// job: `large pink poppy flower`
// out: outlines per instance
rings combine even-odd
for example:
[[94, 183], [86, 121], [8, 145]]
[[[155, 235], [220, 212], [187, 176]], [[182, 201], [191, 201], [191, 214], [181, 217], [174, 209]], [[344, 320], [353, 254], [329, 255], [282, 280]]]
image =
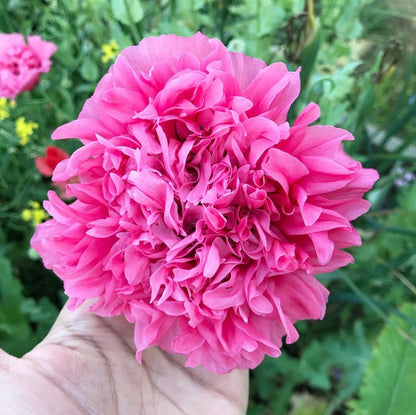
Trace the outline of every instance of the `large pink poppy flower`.
[[38, 36], [31, 36], [27, 37], [28, 44], [22, 35], [17, 33], [8, 34], [0, 33], [0, 97], [10, 98], [13, 99], [22, 92], [33, 89], [39, 80], [41, 73], [49, 72], [51, 64], [50, 57], [57, 50], [57, 46], [51, 42], [44, 41]]
[[313, 275], [333, 270], [352, 262], [352, 257], [340, 249], [360, 244], [360, 237], [350, 222], [368, 210], [370, 203], [362, 199], [363, 193], [371, 188], [378, 176], [374, 170], [365, 169], [342, 150], [342, 141], [354, 139], [349, 132], [331, 126], [309, 125], [319, 117], [319, 108], [311, 102], [290, 127], [286, 120], [287, 114], [300, 89], [299, 72], [289, 72], [283, 62], [266, 66], [264, 62], [238, 53], [230, 53], [221, 42], [198, 33], [188, 39], [172, 35], [143, 39], [139, 45], [125, 49], [98, 85], [94, 94], [86, 103], [78, 119], [60, 127], [53, 134], [54, 139], [77, 137], [84, 146], [56, 167], [53, 179], [64, 182], [79, 176], [80, 183], [67, 185], [67, 192], [77, 199], [68, 206], [51, 191], [45, 207], [53, 218], [38, 227], [31, 244], [42, 256], [45, 266], [52, 269], [62, 280], [72, 308], [76, 308], [87, 299], [96, 299], [91, 311], [103, 316], [122, 314], [135, 325], [135, 340], [139, 359], [143, 350], [154, 345], [173, 353], [186, 354], [186, 366], [202, 365], [217, 373], [225, 373], [235, 368], [254, 368], [266, 355], [279, 356], [283, 335], [290, 344], [299, 338], [293, 323], [301, 319], [321, 319], [324, 315], [328, 292]]

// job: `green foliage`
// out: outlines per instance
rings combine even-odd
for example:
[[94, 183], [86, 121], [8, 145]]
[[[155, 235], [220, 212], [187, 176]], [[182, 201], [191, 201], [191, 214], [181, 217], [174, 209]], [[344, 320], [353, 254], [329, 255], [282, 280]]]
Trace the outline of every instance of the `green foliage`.
[[[37, 302], [33, 298], [27, 299], [22, 295], [23, 287], [19, 280], [13, 276], [10, 261], [4, 257], [0, 256], [0, 343], [2, 348], [8, 352], [17, 355], [22, 355], [30, 348], [37, 344], [46, 334], [57, 315], [57, 308], [46, 298], [42, 298]], [[32, 329], [35, 324], [36, 330]]]
[[[44, 269], [38, 256], [28, 246], [34, 230], [33, 222], [24, 220], [22, 213], [34, 202], [41, 202], [54, 184], [35, 170], [34, 161], [52, 143], [71, 153], [78, 147], [74, 142], [51, 142], [50, 135], [56, 127], [75, 118], [113, 61], [102, 62], [102, 46], [114, 40], [121, 49], [138, 42], [145, 36], [174, 33], [188, 37], [197, 31], [222, 40], [230, 49], [263, 59], [267, 64], [283, 60], [291, 71], [301, 66], [302, 91], [289, 115], [291, 122], [311, 100], [321, 106], [321, 124], [332, 124], [352, 131], [357, 139], [346, 144], [345, 149], [366, 166], [376, 168], [382, 177], [368, 196], [373, 209], [356, 223], [362, 236], [364, 246], [351, 250], [356, 263], [343, 270], [319, 277], [331, 290], [327, 315], [323, 322], [297, 324], [301, 336], [297, 344], [285, 347], [279, 359], [266, 359], [260, 367], [251, 373], [250, 415], [341, 415], [347, 413], [345, 402], [355, 398], [359, 389], [361, 398], [353, 404], [357, 414], [380, 414], [376, 394], [382, 388], [391, 388], [396, 381], [399, 407], [389, 415], [412, 413], [404, 383], [394, 378], [401, 361], [405, 378], [413, 376], [407, 368], [415, 350], [397, 333], [398, 329], [413, 335], [414, 308], [400, 306], [407, 302], [414, 302], [416, 294], [416, 162], [416, 53], [413, 40], [415, 12], [404, 0], [392, 4], [386, 0], [159, 0], [155, 1], [125, 0], [0, 0], [0, 31], [39, 35], [59, 45], [50, 72], [43, 75], [36, 89], [19, 95], [15, 108], [9, 107], [9, 117], [0, 121], [0, 347], [17, 355], [25, 353], [46, 334], [64, 301], [60, 281]], [[39, 125], [26, 145], [21, 145], [15, 127], [20, 116]], [[372, 345], [384, 323], [384, 328], [366, 373], [363, 385], [359, 388]], [[398, 358], [403, 350], [407, 353], [405, 361]], [[386, 400], [394, 395], [378, 393]]]
[[[286, 414], [295, 388], [300, 385], [317, 390], [326, 403], [325, 407], [333, 407], [353, 395], [360, 382], [365, 366], [370, 355], [370, 351], [364, 333], [364, 329], [361, 323], [357, 322], [351, 331], [342, 330], [336, 334], [328, 334], [320, 340], [314, 338], [302, 351], [300, 357], [294, 357], [285, 352], [277, 359], [266, 358], [253, 375], [253, 383], [252, 394], [261, 400], [268, 402], [268, 407], [277, 415], [282, 415]], [[256, 410], [250, 410], [248, 414], [255, 414]]]
[[[386, 325], [378, 338], [377, 345], [373, 351], [373, 356], [368, 364], [360, 391], [360, 399], [351, 403], [352, 410], [351, 415], [400, 415], [413, 413], [416, 406], [416, 395], [413, 390], [416, 380], [416, 326], [398, 317], [392, 317], [398, 328]], [[416, 304], [407, 304], [402, 307], [402, 313], [416, 321]]]
[[327, 409], [327, 405], [326, 401], [318, 397], [308, 393], [293, 393], [291, 401], [291, 410], [289, 415], [325, 415]]
[[398, 304], [408, 301], [414, 301], [416, 293], [416, 257], [415, 253], [416, 239], [416, 217], [415, 213], [416, 199], [416, 183], [395, 189], [394, 182], [396, 176], [400, 177], [407, 172], [403, 170], [400, 176], [396, 173], [390, 183], [380, 182], [373, 192], [378, 193], [385, 188], [385, 195], [395, 194], [396, 203], [394, 208], [369, 214], [364, 222], [372, 227], [363, 233], [364, 242], [362, 248], [352, 250], [357, 263], [351, 267], [352, 277], [367, 292], [373, 292], [373, 298], [386, 312]]
[[10, 262], [5, 257], [0, 257], [0, 331], [9, 336], [13, 336], [18, 341], [22, 341], [28, 338], [30, 330], [29, 324], [22, 311], [21, 307], [23, 300], [22, 291], [22, 287], [19, 281], [13, 278]]
[[114, 14], [115, 18], [126, 25], [128, 25], [140, 22], [143, 19], [144, 13], [140, 0], [112, 0], [111, 2], [112, 10]]

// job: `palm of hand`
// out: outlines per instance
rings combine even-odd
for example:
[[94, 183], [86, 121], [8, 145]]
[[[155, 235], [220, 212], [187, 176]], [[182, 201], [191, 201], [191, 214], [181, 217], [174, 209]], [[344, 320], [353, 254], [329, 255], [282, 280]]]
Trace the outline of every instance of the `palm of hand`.
[[183, 366], [183, 359], [164, 352], [157, 348], [152, 348], [144, 352], [142, 365], [138, 365], [135, 358], [135, 347], [133, 341], [133, 327], [121, 317], [101, 318], [87, 312], [85, 306], [73, 313], [64, 309], [51, 331], [42, 343], [21, 359], [12, 358], [0, 350], [0, 392], [4, 414], [35, 415], [41, 414], [66, 415], [144, 415], [209, 414], [235, 415], [244, 414], [247, 406], [248, 380], [247, 371], [234, 371], [227, 375], [216, 375], [201, 368], [190, 369]]

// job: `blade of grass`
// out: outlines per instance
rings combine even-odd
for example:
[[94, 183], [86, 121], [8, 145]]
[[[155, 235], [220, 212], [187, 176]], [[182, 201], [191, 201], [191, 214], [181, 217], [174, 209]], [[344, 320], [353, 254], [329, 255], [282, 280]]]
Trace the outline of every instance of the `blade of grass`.
[[[416, 100], [407, 110], [402, 117], [400, 117], [395, 123], [393, 120], [397, 117], [397, 113], [391, 118], [393, 122], [390, 128], [386, 132], [384, 137], [381, 142], [381, 146], [384, 147], [391, 136], [395, 135], [403, 129], [409, 120], [416, 116]], [[397, 148], [394, 153], [399, 155], [414, 139], [413, 135], [411, 137], [403, 142], [402, 145]]]
[[354, 293], [361, 298], [366, 305], [378, 315], [381, 319], [394, 328], [395, 328], [399, 335], [406, 339], [411, 343], [416, 346], [416, 340], [410, 336], [399, 326], [379, 307], [375, 303], [372, 299], [368, 296], [348, 277], [346, 273], [340, 272], [343, 280]]
[[131, 33], [134, 43], [137, 45], [143, 37], [142, 33], [141, 32], [139, 24], [136, 25], [133, 21], [133, 19], [129, 5], [127, 0], [123, 0], [125, 5], [129, 22], [129, 26], [132, 33]]
[[416, 229], [409, 229], [400, 227], [388, 226], [381, 225], [371, 218], [370, 219], [367, 215], [364, 219], [369, 225], [372, 229], [376, 230], [385, 231], [383, 232], [397, 233], [408, 236], [416, 237]]
[[416, 295], [416, 287], [399, 271], [382, 258], [378, 256], [377, 261], [377, 262], [389, 269], [392, 274], [409, 289], [412, 293]]

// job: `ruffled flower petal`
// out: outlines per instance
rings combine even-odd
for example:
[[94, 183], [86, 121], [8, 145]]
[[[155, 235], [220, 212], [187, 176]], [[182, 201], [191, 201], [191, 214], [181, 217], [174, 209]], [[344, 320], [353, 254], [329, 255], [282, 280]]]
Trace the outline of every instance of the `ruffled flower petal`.
[[55, 167], [52, 179], [62, 182], [77, 178], [78, 182], [67, 186], [75, 201], [65, 205], [53, 191], [44, 206], [53, 218], [38, 226], [31, 245], [63, 281], [73, 310], [88, 299], [96, 299], [91, 311], [103, 316], [122, 314], [134, 325], [138, 361], [146, 347], [158, 346], [167, 351], [187, 355], [186, 366], [202, 366], [216, 373], [227, 373], [236, 368], [255, 368], [266, 355], [279, 357], [283, 339], [292, 344], [299, 336], [294, 324], [300, 319], [323, 319], [329, 292], [313, 275], [346, 266], [353, 258], [340, 249], [361, 244], [360, 237], [350, 222], [367, 211], [370, 204], [362, 198], [378, 177], [375, 171], [363, 168], [342, 150], [342, 141], [354, 138], [347, 131], [329, 126], [310, 125], [319, 117], [319, 106], [310, 103], [290, 127], [286, 116], [300, 89], [299, 71], [290, 72], [282, 62], [267, 66], [260, 60], [228, 51], [222, 43], [199, 33], [189, 38], [167, 35], [145, 39], [139, 45], [125, 49], [98, 85], [92, 97], [85, 104], [78, 119], [58, 128], [53, 135], [54, 139], [79, 138], [84, 145]]

